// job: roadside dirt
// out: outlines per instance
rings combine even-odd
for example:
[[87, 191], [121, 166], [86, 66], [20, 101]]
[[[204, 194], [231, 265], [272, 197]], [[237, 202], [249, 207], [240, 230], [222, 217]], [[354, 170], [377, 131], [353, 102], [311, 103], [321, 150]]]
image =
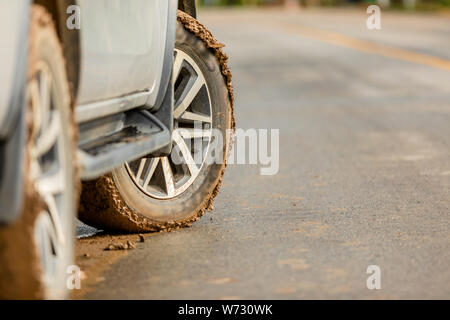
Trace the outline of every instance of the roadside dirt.
[[[75, 264], [80, 267], [82, 272], [81, 289], [73, 291], [71, 297], [74, 299], [83, 299], [84, 295], [90, 291], [95, 285], [104, 280], [103, 274], [109, 269], [109, 267], [120, 259], [139, 247], [151, 234], [137, 235], [122, 235], [100, 234], [94, 236], [77, 240], [75, 254]], [[132, 244], [131, 248], [129, 244]]]

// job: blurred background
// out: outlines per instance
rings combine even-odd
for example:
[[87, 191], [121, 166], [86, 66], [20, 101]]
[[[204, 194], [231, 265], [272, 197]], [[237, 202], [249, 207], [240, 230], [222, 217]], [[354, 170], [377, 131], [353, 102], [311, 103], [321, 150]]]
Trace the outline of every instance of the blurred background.
[[344, 6], [355, 5], [378, 4], [384, 8], [392, 8], [399, 9], [403, 8], [407, 9], [430, 10], [437, 10], [450, 7], [450, 0], [374, 0], [199, 0], [200, 5], [213, 6], [236, 6], [240, 5], [265, 6], [296, 5], [300, 5], [303, 7], [326, 6]]

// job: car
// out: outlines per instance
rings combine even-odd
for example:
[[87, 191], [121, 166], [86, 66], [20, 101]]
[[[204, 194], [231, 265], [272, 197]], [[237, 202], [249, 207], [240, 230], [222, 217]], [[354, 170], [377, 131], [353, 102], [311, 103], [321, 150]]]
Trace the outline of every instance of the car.
[[[212, 206], [212, 201], [219, 189], [232, 139], [234, 125], [231, 75], [222, 46], [205, 27], [196, 20], [195, 0], [35, 0], [2, 1], [0, 6], [0, 170], [0, 299], [63, 299], [69, 296], [67, 281], [68, 273], [74, 262], [75, 229], [77, 213], [80, 220], [99, 229], [126, 232], [147, 232], [176, 229], [190, 225]], [[212, 154], [221, 154], [220, 161], [206, 161], [217, 157]]]

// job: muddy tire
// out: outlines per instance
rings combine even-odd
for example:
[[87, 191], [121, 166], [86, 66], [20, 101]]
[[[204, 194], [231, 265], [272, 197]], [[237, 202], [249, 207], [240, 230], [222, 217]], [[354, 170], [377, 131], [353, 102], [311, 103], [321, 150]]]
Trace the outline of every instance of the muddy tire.
[[74, 167], [75, 133], [69, 88], [62, 50], [51, 15], [41, 6], [33, 5], [31, 12], [29, 43], [28, 80], [27, 91], [26, 117], [27, 139], [24, 161], [24, 201], [19, 219], [14, 224], [0, 227], [0, 299], [64, 299], [69, 294], [66, 286], [67, 267], [72, 264], [75, 238], [76, 190], [76, 171]]
[[[231, 85], [224, 71], [229, 71], [224, 60], [220, 61], [218, 52], [222, 53], [219, 45], [212, 47], [209, 42], [188, 28], [179, 16], [174, 64], [175, 106], [174, 110], [175, 126], [173, 137], [174, 150], [171, 156], [158, 158], [144, 158], [131, 162], [96, 180], [83, 183], [79, 217], [84, 222], [100, 229], [127, 232], [146, 232], [176, 229], [190, 225], [201, 217], [206, 209], [213, 209], [213, 199], [217, 195], [226, 166], [226, 160], [231, 141], [230, 132], [234, 125], [232, 110], [232, 94], [229, 89]], [[220, 150], [221, 160], [214, 163], [204, 160], [217, 157], [215, 147]], [[190, 16], [191, 24], [204, 28]], [[215, 141], [213, 149], [211, 144], [218, 135], [222, 141]], [[200, 146], [194, 147], [196, 139], [201, 139]], [[197, 158], [194, 164], [183, 160]], [[221, 133], [211, 139], [211, 132]], [[199, 134], [191, 134], [195, 128], [199, 130]]]

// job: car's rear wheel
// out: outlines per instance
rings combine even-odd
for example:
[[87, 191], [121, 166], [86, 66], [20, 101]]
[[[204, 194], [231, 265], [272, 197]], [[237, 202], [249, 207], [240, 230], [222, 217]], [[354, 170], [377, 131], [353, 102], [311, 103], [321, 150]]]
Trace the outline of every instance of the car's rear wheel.
[[0, 297], [10, 299], [22, 298], [29, 299], [59, 299], [67, 297], [68, 291], [66, 284], [67, 267], [72, 264], [75, 238], [76, 190], [74, 162], [74, 143], [75, 131], [70, 102], [69, 88], [62, 51], [51, 16], [43, 7], [35, 5], [32, 7], [30, 27], [28, 75], [26, 117], [28, 135], [24, 165], [25, 192], [23, 208], [19, 220], [12, 225], [0, 227]]
[[101, 229], [132, 232], [141, 232], [174, 229], [190, 225], [200, 217], [206, 209], [212, 207], [212, 201], [217, 193], [226, 165], [226, 159], [230, 141], [230, 133], [233, 123], [231, 103], [226, 80], [222, 72], [223, 67], [215, 55], [214, 50], [208, 47], [204, 41], [189, 31], [179, 22], [177, 26], [177, 37], [173, 71], [175, 107], [174, 112], [173, 150], [171, 156], [154, 158], [146, 157], [126, 164], [100, 179], [83, 184], [82, 198], [79, 215], [82, 221]]

